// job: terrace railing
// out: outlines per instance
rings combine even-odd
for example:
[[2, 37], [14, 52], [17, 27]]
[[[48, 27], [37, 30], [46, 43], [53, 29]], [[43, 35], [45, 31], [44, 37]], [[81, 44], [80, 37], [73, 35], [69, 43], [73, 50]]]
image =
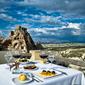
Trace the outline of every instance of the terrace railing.
[[75, 65], [83, 67], [85, 67], [85, 61], [76, 60], [67, 58], [61, 57], [56, 56], [55, 59], [55, 60], [66, 63]]

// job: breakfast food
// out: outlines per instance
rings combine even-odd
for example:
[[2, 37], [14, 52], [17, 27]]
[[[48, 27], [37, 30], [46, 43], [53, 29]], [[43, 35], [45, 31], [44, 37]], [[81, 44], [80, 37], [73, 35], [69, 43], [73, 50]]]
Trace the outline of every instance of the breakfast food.
[[43, 70], [40, 74], [40, 75], [49, 76], [54, 76], [55, 75], [55, 71], [51, 71], [47, 70], [49, 71]]
[[22, 68], [27, 69], [35, 69], [37, 67], [34, 65], [30, 65], [32, 66], [25, 66]]
[[40, 61], [40, 63], [46, 63], [46, 61]]
[[17, 62], [30, 62], [25, 58], [17, 60]]
[[21, 74], [19, 77], [19, 80], [23, 81], [26, 80], [27, 76], [25, 74]]

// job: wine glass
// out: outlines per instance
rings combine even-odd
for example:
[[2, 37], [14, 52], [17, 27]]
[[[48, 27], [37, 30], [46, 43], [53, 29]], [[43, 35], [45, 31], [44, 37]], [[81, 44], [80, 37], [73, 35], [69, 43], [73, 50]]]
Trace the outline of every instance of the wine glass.
[[11, 60], [12, 56], [11, 52], [8, 52], [8, 50], [5, 54], [5, 58], [7, 61], [7, 65], [9, 65], [10, 67], [9, 61]]
[[50, 53], [49, 54], [48, 59], [50, 60], [51, 64], [51, 70], [52, 68], [52, 63], [55, 59], [55, 54], [56, 53], [52, 52]]
[[40, 58], [42, 58], [44, 63], [44, 59], [47, 58], [48, 56], [48, 55], [46, 50], [41, 50], [40, 53]]
[[21, 51], [19, 50], [14, 50], [13, 52], [13, 56], [15, 59], [15, 63], [21, 56]]
[[[41, 50], [40, 53], [40, 55], [39, 55], [41, 59], [42, 57], [43, 61], [43, 65], [44, 63], [44, 59], [47, 58], [48, 56], [48, 54], [46, 50]], [[43, 68], [44, 68], [44, 67], [43, 66]]]

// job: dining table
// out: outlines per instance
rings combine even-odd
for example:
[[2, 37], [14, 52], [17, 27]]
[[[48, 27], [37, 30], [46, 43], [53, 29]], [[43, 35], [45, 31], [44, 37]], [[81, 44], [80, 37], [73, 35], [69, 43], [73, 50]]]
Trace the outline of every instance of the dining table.
[[[12, 72], [12, 68], [10, 72], [10, 69], [7, 67], [10, 67], [6, 64], [0, 64], [0, 85], [85, 85], [84, 73], [80, 71], [70, 68], [64, 67], [59, 65], [53, 64], [51, 66], [51, 63], [47, 62], [43, 64], [39, 62], [41, 61], [39, 60], [35, 61], [29, 61], [29, 62], [25, 64], [21, 64], [19, 65], [20, 73], [16, 74], [13, 74]], [[30, 76], [31, 80], [27, 82], [22, 81], [22, 82], [16, 82], [18, 80], [19, 81], [20, 81], [18, 78], [21, 74], [25, 74], [27, 76], [28, 76], [27, 74], [30, 74], [31, 72], [34, 76], [33, 79], [30, 75], [28, 78], [29, 78]], [[49, 70], [57, 72], [55, 76], [48, 76], [42, 77], [44, 76], [40, 75], [40, 72], [44, 70], [47, 70], [45, 71]], [[37, 69], [25, 69], [22, 67], [26, 66], [29, 66], [31, 65], [35, 65]], [[17, 80], [16, 81], [13, 79], [16, 79], [17, 77]], [[38, 80], [39, 79], [41, 80]], [[36, 80], [38, 81], [35, 81]]]

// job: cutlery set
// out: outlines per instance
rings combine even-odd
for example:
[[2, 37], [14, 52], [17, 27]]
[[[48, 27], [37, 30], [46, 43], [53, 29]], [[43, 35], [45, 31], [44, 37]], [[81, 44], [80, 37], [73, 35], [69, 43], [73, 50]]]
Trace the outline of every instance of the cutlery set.
[[44, 82], [35, 76], [33, 75], [35, 74], [30, 73], [26, 73], [27, 76], [31, 77], [34, 81], [39, 82]]

